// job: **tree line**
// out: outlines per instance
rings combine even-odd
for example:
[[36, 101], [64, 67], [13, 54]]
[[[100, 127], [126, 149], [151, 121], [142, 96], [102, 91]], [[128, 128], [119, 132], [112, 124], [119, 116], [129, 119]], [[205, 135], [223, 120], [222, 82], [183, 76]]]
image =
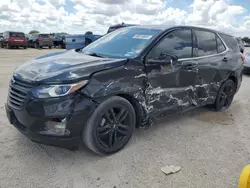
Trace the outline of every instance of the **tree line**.
[[247, 43], [250, 43], [250, 38], [249, 37], [245, 37], [241, 39], [243, 40], [243, 41]]

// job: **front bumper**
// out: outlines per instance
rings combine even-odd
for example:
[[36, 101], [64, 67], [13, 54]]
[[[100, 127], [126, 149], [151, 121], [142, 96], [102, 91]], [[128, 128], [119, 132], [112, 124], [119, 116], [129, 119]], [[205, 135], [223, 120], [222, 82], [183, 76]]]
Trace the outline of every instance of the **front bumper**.
[[[31, 100], [25, 104], [23, 108], [17, 109], [11, 105], [11, 104], [8, 100], [5, 106], [7, 116], [11, 124], [31, 140], [35, 142], [42, 143], [48, 145], [52, 145], [70, 149], [77, 149], [80, 143], [81, 139], [82, 130], [86, 122], [95, 109], [97, 105], [92, 101], [79, 95], [74, 96], [63, 98], [40, 100]], [[46, 125], [46, 122], [49, 122], [55, 119], [59, 119], [62, 118], [66, 119], [66, 129], [65, 134], [59, 133], [49, 129]]]

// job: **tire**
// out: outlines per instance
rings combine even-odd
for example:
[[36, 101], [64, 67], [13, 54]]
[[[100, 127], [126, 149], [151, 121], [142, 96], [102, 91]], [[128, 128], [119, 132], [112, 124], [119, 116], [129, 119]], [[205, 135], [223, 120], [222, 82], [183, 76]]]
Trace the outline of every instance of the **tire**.
[[7, 43], [6, 46], [7, 49], [11, 49], [13, 47]]
[[39, 47], [40, 49], [39, 44], [35, 43], [34, 46], [35, 49], [39, 49]]
[[[101, 103], [96, 109], [92, 115], [88, 120], [82, 132], [82, 139], [85, 146], [94, 152], [100, 155], [105, 155], [112, 154], [120, 150], [127, 144], [131, 137], [135, 127], [136, 122], [136, 118], [134, 109], [130, 102], [123, 98], [117, 96], [113, 96]], [[113, 108], [113, 113], [111, 112]]]
[[233, 80], [229, 79], [222, 84], [219, 90], [214, 104], [213, 107], [216, 111], [223, 111], [227, 110], [230, 106], [233, 100], [234, 96], [236, 92], [236, 86]]
[[22, 47], [25, 49], [27, 49], [27, 46]]
[[49, 46], [49, 49], [52, 49], [52, 46]]

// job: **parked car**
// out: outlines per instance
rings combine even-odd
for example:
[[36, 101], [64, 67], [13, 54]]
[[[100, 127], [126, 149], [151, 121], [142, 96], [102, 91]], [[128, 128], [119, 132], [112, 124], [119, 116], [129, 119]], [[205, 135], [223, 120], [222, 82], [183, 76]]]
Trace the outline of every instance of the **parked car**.
[[25, 34], [25, 37], [27, 41], [29, 41], [30, 35], [31, 34]]
[[21, 65], [15, 71], [10, 83], [9, 93], [6, 105], [6, 111], [9, 121], [21, 132], [32, 140], [37, 142], [71, 148], [75, 148], [82, 142], [91, 150], [99, 154], [111, 154], [118, 151], [124, 147], [130, 139], [135, 128], [148, 126], [154, 120], [160, 119], [166, 115], [208, 105], [218, 111], [222, 111], [229, 108], [236, 92], [240, 87], [242, 81], [243, 61], [235, 38], [229, 35], [209, 29], [185, 26], [168, 27], [158, 26], [138, 26], [134, 27], [127, 27], [110, 33], [95, 41], [81, 50], [74, 50], [59, 52], [39, 57]]
[[236, 38], [237, 41], [240, 49], [241, 53], [244, 53], [244, 43], [241, 38]]
[[3, 46], [1, 45], [4, 39], [2, 35], [0, 35], [0, 46]]
[[94, 41], [101, 37], [101, 35], [85, 34], [83, 35], [70, 35], [66, 36], [66, 48], [67, 50], [76, 49], [80, 49], [88, 45]]
[[23, 47], [25, 50], [27, 47], [27, 41], [25, 37], [24, 33], [20, 32], [7, 31], [3, 33], [3, 39], [1, 41], [1, 46], [2, 48], [6, 47], [6, 48], [10, 49], [14, 47]]
[[245, 41], [244, 47], [250, 47], [250, 43], [246, 43]]
[[117, 24], [109, 27], [108, 31], [106, 32], [109, 33], [116, 30], [124, 27], [135, 26], [134, 24], [127, 24], [123, 23], [121, 24]]
[[244, 65], [244, 72], [246, 73], [250, 73], [250, 52], [249, 52], [245, 54]]
[[53, 41], [53, 46], [56, 47], [60, 48], [65, 49], [66, 46], [65, 41], [65, 35], [54, 35], [52, 39]]
[[51, 49], [53, 45], [53, 42], [49, 34], [34, 34], [30, 36], [29, 40], [28, 44], [29, 42], [29, 47], [33, 47], [38, 49], [38, 48], [49, 47]]

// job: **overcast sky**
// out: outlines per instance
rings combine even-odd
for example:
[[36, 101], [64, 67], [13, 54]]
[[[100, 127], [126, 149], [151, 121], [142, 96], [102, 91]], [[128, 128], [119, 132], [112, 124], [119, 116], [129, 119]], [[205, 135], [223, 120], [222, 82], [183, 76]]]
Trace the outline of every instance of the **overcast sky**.
[[163, 24], [167, 25], [171, 24], [180, 25], [196, 25], [210, 27], [239, 36], [250, 36], [250, 0], [0, 0], [0, 32], [7, 30], [11, 30], [27, 32], [34, 29], [44, 32], [66, 32], [74, 34], [84, 33], [89, 30], [97, 34], [105, 34], [109, 26], [115, 24], [123, 22], [131, 24]]

